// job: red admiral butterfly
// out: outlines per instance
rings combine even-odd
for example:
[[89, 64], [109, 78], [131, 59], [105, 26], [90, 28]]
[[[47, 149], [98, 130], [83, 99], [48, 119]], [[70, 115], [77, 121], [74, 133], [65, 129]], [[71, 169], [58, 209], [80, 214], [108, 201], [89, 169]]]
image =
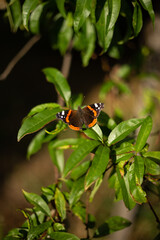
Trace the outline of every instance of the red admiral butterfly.
[[79, 110], [64, 110], [61, 112], [57, 113], [56, 117], [61, 120], [68, 124], [69, 127], [73, 130], [79, 131], [82, 127], [84, 123], [86, 127], [89, 128], [93, 127], [97, 122], [97, 118], [99, 115], [102, 108], [104, 108], [104, 104], [102, 103], [95, 103], [84, 107], [82, 110], [79, 106], [78, 109]]

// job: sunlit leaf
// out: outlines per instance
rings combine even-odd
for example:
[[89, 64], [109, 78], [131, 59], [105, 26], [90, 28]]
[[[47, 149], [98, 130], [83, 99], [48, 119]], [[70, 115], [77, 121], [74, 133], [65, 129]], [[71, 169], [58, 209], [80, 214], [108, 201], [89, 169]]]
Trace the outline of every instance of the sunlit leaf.
[[94, 197], [96, 193], [100, 187], [103, 180], [103, 175], [101, 175], [96, 181], [93, 189], [90, 195], [89, 201], [92, 202]]
[[57, 7], [60, 12], [64, 18], [66, 17], [65, 4], [65, 0], [56, 0]]
[[38, 208], [40, 210], [48, 216], [50, 216], [50, 210], [47, 204], [43, 199], [42, 197], [34, 193], [29, 193], [23, 190], [23, 193], [27, 201]]
[[77, 167], [73, 169], [74, 170], [70, 173], [72, 174], [70, 175], [73, 180], [76, 180], [80, 177], [86, 173], [90, 165], [90, 161], [86, 161], [84, 162]]
[[70, 233], [62, 232], [54, 232], [50, 235], [52, 239], [59, 240], [80, 240], [78, 237]]
[[107, 51], [108, 47], [109, 47], [113, 36], [114, 30], [114, 26], [118, 17], [120, 11], [121, 1], [122, 0], [105, 0], [98, 3], [97, 10], [98, 20], [96, 25], [99, 43], [101, 47], [102, 47], [104, 52]]
[[139, 0], [145, 10], [147, 10], [149, 14], [153, 24], [154, 24], [155, 18], [155, 16], [152, 4], [152, 0]]
[[124, 202], [126, 207], [130, 210], [135, 206], [135, 203], [132, 199], [129, 192], [129, 186], [128, 179], [125, 177], [121, 176], [119, 168], [117, 166], [116, 170], [118, 178], [122, 193], [123, 199]]
[[[8, 12], [8, 16], [12, 31], [15, 32], [16, 32], [21, 23], [22, 16], [21, 15], [21, 7], [20, 0], [13, 0], [15, 1], [10, 1], [10, 4], [7, 6], [8, 10], [7, 8]], [[9, 10], [10, 8], [10, 12]]]
[[69, 101], [71, 96], [71, 92], [70, 87], [67, 81], [64, 77], [60, 71], [55, 68], [46, 68], [44, 69], [43, 70], [44, 74], [45, 74], [48, 81], [54, 84], [57, 90], [61, 96], [65, 101], [67, 105], [69, 105]]
[[151, 175], [160, 175], [160, 165], [159, 165], [153, 161], [147, 158], [144, 159], [145, 167], [145, 173]]
[[135, 148], [137, 152], [141, 151], [145, 145], [151, 131], [152, 127], [152, 119], [149, 115], [143, 122], [138, 135], [137, 138], [136, 145], [135, 143]]
[[136, 129], [143, 123], [144, 119], [129, 119], [131, 120], [127, 120], [122, 122], [115, 127], [112, 131], [108, 137], [108, 144], [111, 145], [123, 139]]
[[82, 0], [77, 0], [76, 3], [76, 7], [74, 17], [74, 26], [75, 32], [78, 32], [81, 27], [86, 20], [89, 15], [90, 15], [91, 9], [91, 2], [90, 0], [86, 0], [80, 1]]
[[63, 193], [57, 188], [56, 187], [55, 196], [55, 202], [56, 208], [59, 214], [59, 217], [60, 215], [62, 222], [66, 217], [66, 203]]
[[86, 156], [95, 148], [100, 144], [100, 142], [93, 140], [86, 140], [84, 143], [80, 144], [78, 148], [71, 154], [66, 163], [63, 174], [64, 176], [65, 177], [79, 162]]
[[35, 34], [41, 33], [40, 32], [40, 18], [46, 5], [47, 5], [47, 2], [42, 2], [44, 3], [39, 4], [34, 10], [31, 14], [30, 18], [30, 22], [29, 27], [31, 32]]
[[132, 164], [129, 169], [127, 173], [128, 180], [129, 184], [130, 193], [134, 201], [140, 204], [145, 202], [147, 201], [146, 197], [146, 193], [143, 190], [141, 186], [137, 180], [136, 177], [136, 172], [137, 172], [135, 168], [135, 163], [132, 163]]
[[64, 20], [62, 25], [58, 34], [58, 47], [60, 51], [60, 52], [63, 56], [66, 52], [69, 46], [70, 42], [72, 38], [73, 33], [72, 26], [73, 18], [71, 13], [68, 13], [67, 18]]
[[37, 226], [35, 226], [29, 230], [27, 237], [27, 239], [32, 240], [33, 240], [39, 237], [39, 235], [46, 231], [51, 225], [52, 223], [51, 219], [50, 221], [45, 222]]
[[85, 190], [84, 189], [84, 181], [85, 177], [82, 177], [78, 179], [79, 180], [74, 181], [73, 186], [70, 193], [69, 198], [69, 203], [71, 207], [78, 201]]
[[17, 139], [20, 141], [22, 137], [23, 137], [28, 134], [30, 134], [39, 130], [47, 124], [52, 121], [56, 119], [56, 114], [62, 109], [58, 108], [53, 108], [55, 109], [46, 109], [24, 120], [20, 129], [19, 130]]
[[97, 150], [96, 149], [95, 155], [92, 161], [92, 164], [86, 176], [85, 181], [85, 189], [86, 189], [95, 181], [100, 177], [105, 170], [108, 164], [109, 160], [109, 148], [106, 146], [100, 145]]
[[26, 29], [29, 30], [28, 28], [29, 18], [32, 11], [36, 8], [39, 3], [39, 0], [25, 0], [25, 1], [22, 8], [22, 14], [23, 24]]

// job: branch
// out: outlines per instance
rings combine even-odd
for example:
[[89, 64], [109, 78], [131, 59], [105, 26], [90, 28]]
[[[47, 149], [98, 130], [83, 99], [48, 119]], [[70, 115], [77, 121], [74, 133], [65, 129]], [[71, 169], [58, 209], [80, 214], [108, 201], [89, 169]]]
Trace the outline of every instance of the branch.
[[40, 40], [41, 36], [40, 35], [36, 35], [32, 37], [22, 48], [9, 63], [3, 72], [0, 76], [0, 80], [5, 80], [8, 76], [12, 70], [15, 66], [26, 53], [31, 49], [34, 44]]

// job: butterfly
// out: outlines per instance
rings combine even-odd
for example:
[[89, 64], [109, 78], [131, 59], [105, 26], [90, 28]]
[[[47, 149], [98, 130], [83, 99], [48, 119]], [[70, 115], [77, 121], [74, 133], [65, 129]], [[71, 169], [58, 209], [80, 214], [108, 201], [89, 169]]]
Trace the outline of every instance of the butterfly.
[[83, 124], [85, 124], [86, 128], [90, 128], [94, 126], [97, 122], [97, 118], [99, 115], [102, 109], [103, 107], [104, 109], [104, 103], [93, 103], [95, 104], [88, 105], [85, 107], [84, 108], [78, 107], [78, 110], [74, 110], [68, 109], [70, 110], [64, 110], [56, 114], [56, 116], [57, 118], [62, 120], [63, 121], [73, 130], [78, 131], [81, 129], [82, 129]]

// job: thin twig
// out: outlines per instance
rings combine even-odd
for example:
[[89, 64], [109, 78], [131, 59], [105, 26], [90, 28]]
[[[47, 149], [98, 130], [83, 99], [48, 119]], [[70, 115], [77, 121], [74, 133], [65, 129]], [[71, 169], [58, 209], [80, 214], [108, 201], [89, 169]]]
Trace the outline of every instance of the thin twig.
[[160, 220], [158, 216], [152, 206], [151, 203], [147, 197], [147, 200], [150, 208], [154, 215], [157, 223], [160, 224]]
[[32, 48], [34, 44], [40, 40], [41, 36], [40, 35], [36, 35], [32, 37], [22, 48], [14, 57], [9, 63], [3, 72], [0, 76], [0, 80], [5, 80], [11, 72], [12, 70], [15, 66], [28, 51]]

